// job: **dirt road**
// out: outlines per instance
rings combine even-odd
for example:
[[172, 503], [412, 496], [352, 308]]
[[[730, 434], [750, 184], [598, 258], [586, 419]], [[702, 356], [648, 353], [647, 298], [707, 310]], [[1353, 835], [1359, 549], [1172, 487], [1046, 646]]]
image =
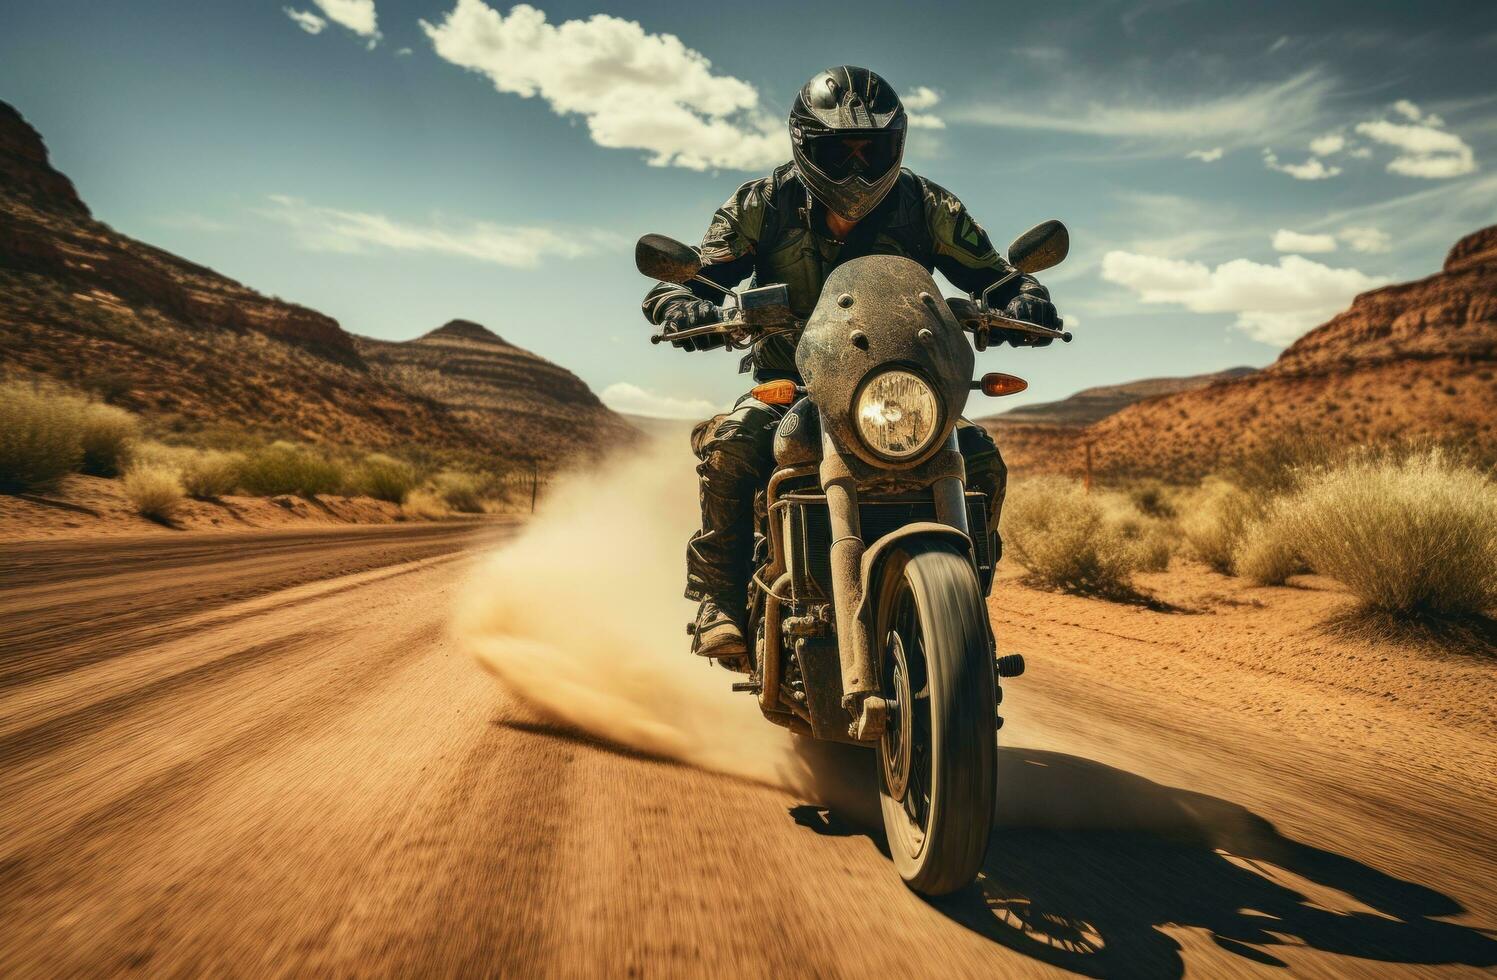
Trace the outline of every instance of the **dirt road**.
[[1497, 963], [1497, 759], [1477, 720], [1404, 710], [1355, 685], [1327, 688], [1327, 710], [1292, 722], [1274, 711], [1312, 681], [1232, 660], [1219, 636], [1227, 621], [1138, 609], [1098, 627], [1083, 600], [1005, 587], [992, 604], [1002, 634], [1030, 656], [1031, 673], [1007, 686], [1001, 823], [980, 885], [935, 905], [907, 893], [855, 813], [815, 806], [776, 790], [616, 751], [539, 720], [500, 691], [448, 637], [448, 605], [474, 550], [504, 538], [504, 526], [420, 526], [0, 548], [0, 976], [149, 974], [988, 976], [1059, 973], [1159, 976], [1237, 972], [1320, 975], [1480, 971]]

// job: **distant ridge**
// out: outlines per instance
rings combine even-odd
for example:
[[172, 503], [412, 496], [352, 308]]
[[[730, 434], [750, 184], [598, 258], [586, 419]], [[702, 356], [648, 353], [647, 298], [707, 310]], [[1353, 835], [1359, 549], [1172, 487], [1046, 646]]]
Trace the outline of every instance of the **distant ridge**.
[[[472, 320], [454, 320], [405, 345], [358, 338], [323, 313], [263, 295], [214, 271], [118, 233], [92, 217], [70, 180], [51, 166], [42, 138], [11, 105], [0, 104], [0, 375], [53, 379], [98, 392], [174, 431], [235, 429], [277, 437], [365, 448], [452, 450], [550, 465], [595, 455], [637, 433], [601, 403], [577, 376], [511, 344]], [[389, 350], [419, 350], [409, 365]]]
[[483, 325], [464, 319], [454, 319], [418, 338], [420, 340], [445, 338], [462, 339], [499, 344], [506, 346], [511, 346], [498, 335]]
[[1220, 381], [1236, 379], [1255, 373], [1256, 369], [1249, 367], [1238, 367], [1196, 376], [1154, 378], [1119, 384], [1085, 389], [1059, 401], [1026, 405], [979, 420], [984, 424], [1040, 424], [1070, 426], [1083, 426], [1100, 420], [1144, 399], [1205, 387]]
[[1143, 399], [1084, 426], [1023, 426], [1007, 415], [986, 420], [1015, 471], [1080, 473], [1088, 443], [1097, 473], [1191, 479], [1212, 471], [1239, 454], [1265, 442], [1307, 435], [1354, 445], [1414, 437], [1466, 443], [1487, 454], [1497, 452], [1497, 225], [1464, 236], [1451, 248], [1441, 271], [1422, 279], [1383, 287], [1357, 296], [1347, 310], [1298, 339], [1269, 368], [1176, 393]]

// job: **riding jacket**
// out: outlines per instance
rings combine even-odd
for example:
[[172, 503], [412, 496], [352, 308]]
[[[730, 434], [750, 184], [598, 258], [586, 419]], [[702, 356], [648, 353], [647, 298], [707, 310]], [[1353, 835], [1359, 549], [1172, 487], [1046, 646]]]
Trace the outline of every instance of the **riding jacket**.
[[[702, 243], [703, 278], [729, 289], [751, 277], [755, 285], [782, 283], [788, 287], [791, 310], [798, 319], [809, 316], [832, 269], [850, 259], [870, 254], [893, 254], [908, 257], [930, 270], [938, 270], [959, 288], [975, 295], [1014, 270], [994, 248], [987, 234], [952, 193], [905, 168], [884, 200], [842, 241], [829, 232], [822, 207], [813, 200], [788, 162], [768, 177], [746, 182], [715, 212]], [[752, 370], [757, 382], [797, 376], [794, 360], [795, 340], [785, 334], [764, 340], [739, 366], [742, 371]], [[701, 283], [682, 285], [659, 283], [644, 297], [643, 312], [652, 323], [662, 324], [676, 304], [701, 299], [721, 305], [726, 294]], [[1048, 299], [1048, 292], [1030, 276], [1019, 276], [990, 297], [990, 303], [1000, 308], [1022, 292]]]

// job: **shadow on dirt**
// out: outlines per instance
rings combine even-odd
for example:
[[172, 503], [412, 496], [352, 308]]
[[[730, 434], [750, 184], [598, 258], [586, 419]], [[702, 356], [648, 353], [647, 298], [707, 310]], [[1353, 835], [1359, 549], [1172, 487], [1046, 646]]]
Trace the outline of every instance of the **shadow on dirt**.
[[[1162, 926], [1205, 929], [1219, 947], [1257, 964], [1284, 967], [1273, 947], [1300, 946], [1381, 963], [1497, 965], [1497, 942], [1478, 930], [1437, 920], [1463, 911], [1459, 903], [1435, 890], [1384, 873], [1359, 861], [1286, 838], [1267, 820], [1232, 802], [1162, 784], [1076, 756], [1028, 749], [1001, 748], [997, 825], [979, 881], [961, 892], [930, 903], [947, 916], [999, 944], [1049, 964], [1089, 976], [1179, 977], [1185, 972], [1180, 947]], [[791, 811], [797, 822], [821, 834], [846, 834], [864, 823], [814, 806]]]
[[1497, 619], [1482, 615], [1401, 617], [1375, 611], [1354, 609], [1333, 617], [1322, 625], [1321, 632], [1338, 638], [1396, 645], [1429, 656], [1460, 656], [1490, 659], [1497, 656]]

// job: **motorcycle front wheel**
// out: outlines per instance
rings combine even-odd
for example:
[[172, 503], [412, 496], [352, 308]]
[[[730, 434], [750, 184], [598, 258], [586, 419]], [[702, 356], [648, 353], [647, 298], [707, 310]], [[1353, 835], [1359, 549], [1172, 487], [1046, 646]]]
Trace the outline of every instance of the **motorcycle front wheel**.
[[944, 541], [916, 541], [897, 547], [884, 562], [877, 593], [877, 618], [883, 695], [890, 703], [886, 727], [877, 749], [882, 817], [893, 862], [909, 888], [925, 895], [943, 895], [964, 887], [976, 877], [987, 851], [996, 791], [996, 690], [979, 585], [970, 560]]

